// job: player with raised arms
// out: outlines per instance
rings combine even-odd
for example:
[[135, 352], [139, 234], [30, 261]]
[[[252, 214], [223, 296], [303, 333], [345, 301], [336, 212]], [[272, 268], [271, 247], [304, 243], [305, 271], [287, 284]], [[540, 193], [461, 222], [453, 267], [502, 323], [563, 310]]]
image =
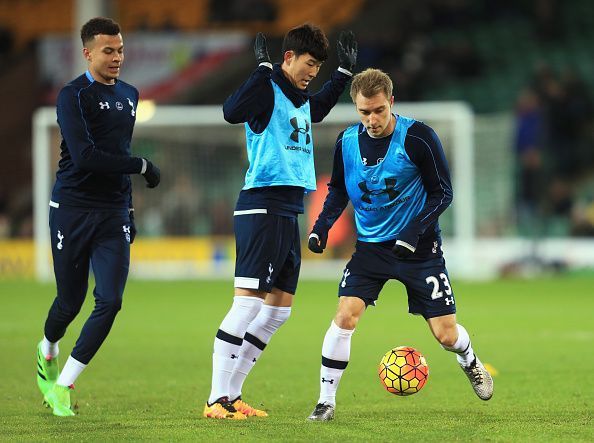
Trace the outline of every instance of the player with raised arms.
[[298, 215], [304, 212], [304, 194], [316, 189], [312, 124], [323, 120], [337, 102], [351, 77], [356, 60], [357, 48], [352, 32], [341, 32], [338, 43], [339, 67], [318, 93], [309, 94], [308, 86], [317, 75], [322, 64], [328, 57], [328, 41], [322, 30], [310, 24], [304, 24], [291, 30], [285, 35], [282, 47], [282, 63], [273, 65], [268, 54], [265, 37], [260, 32], [256, 37], [254, 50], [258, 66], [244, 83], [225, 102], [223, 108], [224, 117], [230, 123], [244, 123], [249, 165], [234, 213], [234, 227], [236, 243], [235, 287], [233, 303], [218, 329], [214, 342], [212, 384], [210, 394], [203, 413], [204, 417], [222, 419], [244, 419], [248, 416], [267, 416], [267, 412], [252, 407], [242, 399], [243, 383], [273, 335], [289, 318], [299, 275], [301, 260]]

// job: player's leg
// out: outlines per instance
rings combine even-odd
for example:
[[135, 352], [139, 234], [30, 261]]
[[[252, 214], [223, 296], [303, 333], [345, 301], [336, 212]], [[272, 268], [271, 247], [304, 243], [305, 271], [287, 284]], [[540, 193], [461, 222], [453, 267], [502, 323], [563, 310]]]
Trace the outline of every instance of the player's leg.
[[358, 242], [356, 250], [344, 271], [339, 287], [339, 303], [337, 312], [330, 326], [325, 335], [322, 348], [322, 359], [320, 373], [320, 393], [317, 406], [307, 419], [313, 421], [327, 421], [333, 419], [336, 405], [336, 395], [340, 381], [350, 359], [351, 338], [358, 323], [367, 306], [374, 305], [383, 286], [390, 276], [385, 262], [378, 258], [382, 252], [377, 245], [371, 245]]
[[234, 230], [236, 242], [235, 293], [233, 305], [218, 328], [215, 339], [213, 357], [213, 368], [211, 390], [203, 415], [210, 418], [245, 419], [246, 415], [236, 410], [229, 398], [231, 377], [237, 362], [240, 358], [240, 353], [248, 327], [260, 311], [267, 295], [272, 289], [272, 281], [277, 265], [277, 256], [279, 248], [277, 241], [277, 217], [267, 214], [246, 214], [234, 216]]
[[[56, 389], [71, 387], [96, 353], [106, 338], [121, 307], [123, 294], [129, 270], [130, 250], [129, 235], [126, 235], [129, 228], [128, 210], [104, 212], [95, 211], [92, 215], [92, 224], [96, 227], [91, 248], [91, 261], [96, 283], [93, 293], [95, 298], [95, 306], [90, 316], [85, 323], [73, 350], [60, 374], [56, 383]], [[65, 393], [56, 392], [57, 396]], [[65, 394], [62, 400], [66, 398]]]
[[272, 216], [269, 220], [269, 230], [265, 235], [277, 238], [275, 249], [270, 256], [268, 275], [263, 279], [260, 288], [268, 291], [264, 304], [258, 314], [249, 325], [245, 333], [244, 340], [229, 383], [229, 393], [235, 407], [248, 416], [255, 416], [264, 417], [268, 415], [265, 411], [254, 408], [245, 402], [241, 397], [244, 382], [274, 334], [290, 317], [294, 294], [296, 291], [301, 261], [301, 255], [299, 233], [297, 218], [290, 217]]
[[456, 353], [458, 361], [460, 365], [469, 378], [474, 390], [481, 399], [487, 400], [492, 396], [493, 386], [491, 377], [474, 354], [468, 333], [456, 320], [456, 302], [443, 257], [438, 257], [422, 261], [403, 261], [399, 263], [399, 278], [405, 285], [407, 289], [410, 313], [421, 315], [426, 319], [434, 336], [446, 350]]
[[270, 341], [273, 335], [288, 319], [291, 313], [293, 295], [273, 287], [272, 292], [268, 294], [264, 303], [258, 314], [249, 325], [245, 333], [243, 342], [229, 381], [229, 396], [235, 408], [248, 416], [267, 417], [268, 413], [263, 410], [252, 407], [242, 399], [243, 384]]
[[[56, 415], [73, 415], [69, 407], [69, 394], [67, 401], [61, 402], [54, 401], [50, 396], [51, 403], [47, 401], [47, 396], [55, 385], [59, 376], [58, 356], [59, 352], [58, 342], [63, 337], [68, 326], [80, 311], [85, 298], [88, 286], [89, 257], [88, 248], [92, 234], [87, 224], [89, 216], [88, 212], [68, 209], [63, 207], [59, 208], [50, 209], [50, 222], [51, 242], [57, 291], [57, 295], [50, 308], [44, 326], [44, 336], [37, 348], [37, 382], [46, 402], [53, 408]], [[65, 396], [60, 393], [60, 398]]]
[[460, 366], [468, 378], [477, 396], [483, 400], [488, 400], [492, 397], [493, 391], [493, 383], [492, 378], [474, 352], [469, 335], [465, 328], [461, 325], [457, 323], [455, 314], [451, 314], [437, 317], [428, 318], [427, 321], [433, 334], [445, 350], [455, 353]]
[[236, 288], [232, 305], [219, 327], [215, 337], [212, 363], [213, 367], [211, 391], [203, 413], [204, 417], [213, 418], [244, 419], [243, 413], [238, 413], [229, 400], [229, 380], [236, 362], [239, 356], [243, 341], [243, 337], [248, 326], [260, 310], [265, 296], [261, 291]]
[[320, 394], [316, 407], [308, 419], [314, 421], [326, 421], [334, 418], [334, 409], [336, 405], [336, 395], [341, 378], [350, 360], [351, 338], [360, 318], [366, 309], [366, 302], [356, 296], [342, 296], [339, 300], [337, 312], [325, 335], [322, 348], [322, 360], [320, 372]]

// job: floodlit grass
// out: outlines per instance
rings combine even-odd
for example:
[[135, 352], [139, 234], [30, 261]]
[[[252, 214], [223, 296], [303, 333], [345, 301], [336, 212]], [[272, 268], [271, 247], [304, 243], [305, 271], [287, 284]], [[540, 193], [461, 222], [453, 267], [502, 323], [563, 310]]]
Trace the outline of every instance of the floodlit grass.
[[[494, 399], [484, 403], [476, 397], [452, 354], [441, 350], [422, 319], [407, 314], [405, 290], [399, 283], [388, 283], [376, 308], [369, 308], [354, 336], [350, 363], [339, 390], [336, 420], [326, 423], [310, 423], [305, 420], [317, 401], [321, 342], [336, 308], [336, 282], [301, 282], [292, 317], [275, 336], [244, 386], [244, 400], [268, 410], [271, 417], [238, 422], [205, 420], [200, 415], [210, 388], [212, 343], [216, 331], [231, 302], [232, 282], [128, 282], [123, 307], [105, 344], [79, 379], [73, 397], [79, 415], [69, 419], [56, 418], [43, 405], [35, 381], [35, 346], [42, 336], [44, 320], [54, 295], [54, 286], [20, 281], [0, 281], [0, 351], [3, 373], [0, 395], [0, 439], [102, 441], [127, 440], [185, 440], [204, 441], [227, 438], [257, 441], [593, 441], [594, 375], [594, 279], [585, 276], [523, 281], [472, 283], [452, 281], [457, 300], [459, 322], [468, 329], [479, 357], [497, 370]], [[419, 394], [405, 398], [393, 396], [382, 389], [376, 374], [378, 361], [387, 350], [398, 345], [414, 346], [426, 356], [430, 369], [429, 382]], [[84, 308], [59, 345], [64, 363], [92, 306], [92, 291]]]

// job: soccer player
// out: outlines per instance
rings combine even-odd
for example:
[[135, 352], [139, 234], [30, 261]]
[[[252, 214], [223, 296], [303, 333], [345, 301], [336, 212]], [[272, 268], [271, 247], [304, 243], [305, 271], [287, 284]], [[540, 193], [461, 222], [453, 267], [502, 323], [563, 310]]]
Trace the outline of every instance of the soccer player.
[[229, 419], [244, 419], [248, 416], [268, 416], [265, 411], [253, 408], [242, 400], [242, 387], [245, 379], [276, 331], [289, 318], [299, 275], [301, 256], [297, 215], [304, 212], [304, 193], [316, 189], [311, 124], [322, 121], [336, 103], [351, 77], [356, 60], [357, 46], [352, 32], [341, 32], [338, 43], [339, 66], [317, 94], [309, 94], [308, 87], [328, 55], [328, 41], [322, 30], [306, 23], [286, 33], [282, 47], [283, 61], [272, 66], [263, 33], [257, 35], [254, 48], [258, 66], [242, 86], [226, 100], [223, 107], [224, 117], [229, 123], [245, 123], [249, 168], [234, 213], [234, 227], [236, 242], [235, 291], [232, 305], [219, 327], [214, 341], [212, 387], [203, 415], [210, 418]]
[[330, 421], [334, 416], [336, 394], [341, 377], [349, 362], [351, 337], [360, 318], [368, 306], [374, 305], [383, 286], [390, 279], [400, 280], [407, 288], [409, 312], [424, 316], [433, 335], [446, 350], [453, 352], [477, 395], [484, 400], [490, 399], [494, 390], [491, 377], [475, 354], [467, 330], [456, 321], [456, 304], [442, 252], [438, 217], [451, 203], [453, 196], [448, 167], [439, 138], [430, 127], [419, 121], [391, 113], [394, 100], [392, 82], [388, 75], [378, 69], [368, 69], [353, 77], [350, 94], [362, 122], [349, 127], [338, 136], [334, 157], [333, 171], [325, 204], [309, 236], [308, 248], [316, 253], [322, 253], [326, 245], [329, 230], [351, 200], [354, 208], [358, 237], [354, 254], [346, 266], [338, 290], [339, 301], [337, 312], [323, 340], [320, 391], [318, 403], [308, 420]]
[[[44, 336], [37, 349], [37, 381], [45, 401], [57, 416], [72, 416], [70, 393], [75, 381], [96, 353], [110, 331], [116, 315], [120, 309], [130, 261], [130, 246], [136, 234], [132, 203], [130, 174], [143, 174], [149, 188], [155, 188], [160, 182], [160, 170], [145, 158], [131, 157], [130, 143], [135, 122], [139, 95], [136, 88], [118, 79], [124, 58], [124, 47], [119, 25], [108, 18], [93, 18], [81, 27], [83, 54], [88, 63], [88, 70], [65, 86], [60, 92], [57, 101], [57, 117], [62, 136], [60, 161], [50, 202], [49, 220], [57, 295], [49, 311], [44, 329]], [[87, 292], [89, 272], [91, 264], [95, 278], [95, 306], [61, 372], [58, 365], [58, 342], [80, 310]]]

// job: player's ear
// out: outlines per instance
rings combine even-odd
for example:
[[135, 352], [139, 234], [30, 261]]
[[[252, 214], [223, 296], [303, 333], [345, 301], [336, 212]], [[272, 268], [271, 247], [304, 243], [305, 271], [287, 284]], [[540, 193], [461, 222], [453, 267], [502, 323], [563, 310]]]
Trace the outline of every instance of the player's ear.
[[295, 58], [295, 52], [291, 50], [287, 51], [286, 50], [284, 54], [283, 55], [283, 62], [288, 65], [290, 65]]
[[91, 61], [91, 51], [86, 47], [84, 47], [83, 50], [83, 54], [85, 58], [87, 61]]
[[393, 94], [390, 98], [390, 107], [392, 107], [394, 103], [394, 98]]

